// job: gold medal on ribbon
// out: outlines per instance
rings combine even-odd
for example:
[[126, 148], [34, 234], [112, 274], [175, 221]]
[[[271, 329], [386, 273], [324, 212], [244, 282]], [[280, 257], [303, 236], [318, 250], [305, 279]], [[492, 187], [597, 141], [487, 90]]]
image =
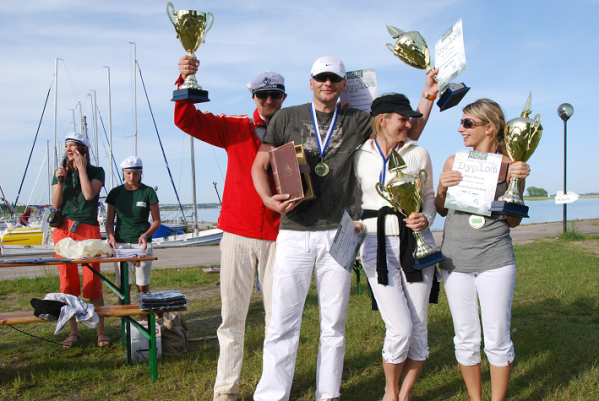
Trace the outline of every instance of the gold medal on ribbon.
[[477, 229], [484, 227], [486, 221], [484, 216], [473, 214], [469, 217], [469, 223], [472, 228]]
[[328, 165], [322, 161], [315, 166], [315, 172], [318, 176], [322, 177], [326, 176], [329, 172], [330, 170]]

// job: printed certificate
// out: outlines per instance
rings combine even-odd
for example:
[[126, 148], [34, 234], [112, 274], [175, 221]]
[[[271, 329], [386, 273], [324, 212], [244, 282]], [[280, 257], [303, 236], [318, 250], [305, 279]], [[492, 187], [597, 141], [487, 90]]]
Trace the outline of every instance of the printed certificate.
[[349, 101], [349, 107], [358, 109], [370, 112], [371, 104], [374, 99], [378, 96], [378, 89], [375, 69], [373, 68], [347, 72], [347, 81], [346, 88], [342, 93], [340, 98], [341, 105]]
[[329, 253], [335, 260], [349, 272], [352, 273], [352, 267], [354, 263], [360, 247], [366, 235], [365, 231], [363, 231], [358, 235], [355, 230], [355, 225], [348, 213], [345, 210]]
[[490, 216], [491, 214], [490, 208], [495, 195], [502, 159], [502, 155], [489, 153], [463, 150], [458, 150], [455, 156], [453, 170], [459, 171], [462, 175], [462, 180], [458, 185], [448, 188], [445, 203], [446, 208], [459, 210], [475, 214]]
[[462, 24], [462, 18], [456, 24], [449, 29], [435, 45], [435, 65], [441, 69], [437, 75], [440, 92], [444, 89], [450, 82], [466, 69], [467, 65], [466, 60]]

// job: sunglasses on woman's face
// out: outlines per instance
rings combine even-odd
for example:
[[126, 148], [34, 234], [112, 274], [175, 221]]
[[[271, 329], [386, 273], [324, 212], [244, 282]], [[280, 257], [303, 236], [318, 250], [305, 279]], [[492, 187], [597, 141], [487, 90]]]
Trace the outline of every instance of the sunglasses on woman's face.
[[282, 98], [283, 97], [285, 93], [281, 91], [275, 91], [271, 92], [263, 91], [259, 91], [254, 94], [258, 99], [264, 100], [268, 98], [270, 96], [272, 100], [277, 100]]
[[330, 79], [332, 83], [338, 83], [342, 81], [344, 77], [341, 77], [335, 74], [331, 73], [321, 73], [311, 77], [316, 81], [319, 82], [326, 82], [328, 78], [329, 79]]
[[477, 122], [471, 119], [462, 119], [460, 123], [464, 128], [468, 129], [472, 128], [476, 126], [483, 126], [489, 123], [484, 121], [480, 122]]

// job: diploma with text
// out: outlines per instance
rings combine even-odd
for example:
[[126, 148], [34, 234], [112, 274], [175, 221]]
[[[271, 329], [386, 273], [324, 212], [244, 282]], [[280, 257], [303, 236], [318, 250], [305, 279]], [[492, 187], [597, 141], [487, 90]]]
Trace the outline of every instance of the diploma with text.
[[470, 213], [489, 216], [491, 215], [490, 207], [494, 199], [502, 160], [502, 155], [482, 152], [462, 150], [456, 152], [453, 168], [462, 174], [462, 180], [458, 185], [448, 188], [445, 203], [445, 208], [459, 210]]

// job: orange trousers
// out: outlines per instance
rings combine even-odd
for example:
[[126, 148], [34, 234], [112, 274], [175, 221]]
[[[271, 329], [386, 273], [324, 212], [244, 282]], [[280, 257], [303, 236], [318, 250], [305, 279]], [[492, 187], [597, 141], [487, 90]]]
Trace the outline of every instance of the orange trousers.
[[[69, 237], [76, 241], [81, 241], [89, 239], [101, 239], [99, 227], [81, 223], [79, 224], [75, 233], [69, 231], [74, 222], [64, 217], [62, 227], [54, 228], [53, 240], [55, 245], [62, 239]], [[60, 292], [76, 296], [81, 296], [81, 286], [77, 264], [62, 264], [57, 266], [60, 276]], [[87, 299], [93, 299], [102, 297], [103, 293], [101, 280], [88, 268], [84, 266], [82, 267], [83, 283], [83, 297]], [[100, 271], [100, 263], [94, 263], [90, 265], [96, 270]], [[63, 256], [56, 254], [57, 259]]]

